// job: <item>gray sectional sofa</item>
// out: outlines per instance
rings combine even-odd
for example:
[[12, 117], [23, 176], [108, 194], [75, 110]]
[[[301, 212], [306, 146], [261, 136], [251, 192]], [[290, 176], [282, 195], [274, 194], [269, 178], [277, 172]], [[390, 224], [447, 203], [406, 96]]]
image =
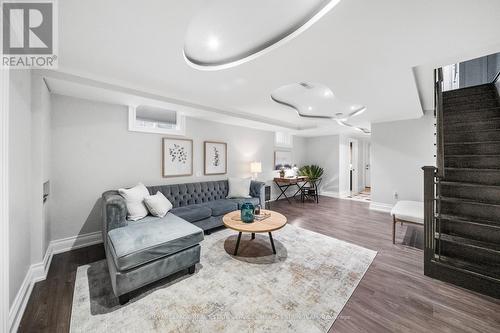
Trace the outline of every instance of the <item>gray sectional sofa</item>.
[[126, 203], [122, 196], [115, 190], [103, 193], [103, 226], [102, 231], [107, 261], [114, 293], [119, 299], [121, 304], [127, 302], [129, 292], [156, 281], [184, 269], [188, 269], [189, 273], [194, 273], [196, 264], [200, 259], [200, 243], [204, 237], [204, 230], [207, 234], [212, 229], [223, 225], [222, 218], [226, 213], [239, 209], [241, 205], [246, 202], [264, 205], [264, 183], [252, 181], [250, 189], [251, 198], [233, 199], [226, 199], [228, 192], [228, 180], [206, 182], [170, 185], [152, 186], [148, 187], [150, 194], [156, 194], [159, 190], [173, 205], [173, 209], [163, 218], [149, 216], [138, 221], [128, 221]]

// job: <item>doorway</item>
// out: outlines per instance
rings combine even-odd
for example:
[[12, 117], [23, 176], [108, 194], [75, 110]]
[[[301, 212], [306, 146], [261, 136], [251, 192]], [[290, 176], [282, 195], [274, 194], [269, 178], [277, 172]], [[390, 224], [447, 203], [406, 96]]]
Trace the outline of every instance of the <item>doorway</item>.
[[347, 197], [349, 199], [357, 201], [370, 202], [371, 198], [371, 176], [370, 172], [371, 170], [370, 155], [371, 147], [370, 142], [362, 140], [348, 139], [347, 143], [348, 155], [348, 173], [349, 191]]

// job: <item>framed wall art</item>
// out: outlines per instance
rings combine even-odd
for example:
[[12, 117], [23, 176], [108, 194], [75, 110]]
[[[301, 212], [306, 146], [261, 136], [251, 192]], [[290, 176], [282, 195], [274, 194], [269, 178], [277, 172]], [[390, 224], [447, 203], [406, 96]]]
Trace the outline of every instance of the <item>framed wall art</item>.
[[193, 141], [189, 139], [163, 138], [162, 147], [162, 177], [168, 177], [191, 176], [193, 173]]
[[227, 144], [222, 142], [204, 141], [204, 175], [219, 175], [227, 173]]
[[276, 170], [287, 169], [291, 169], [293, 165], [292, 158], [292, 152], [290, 151], [275, 151], [274, 165], [274, 169]]

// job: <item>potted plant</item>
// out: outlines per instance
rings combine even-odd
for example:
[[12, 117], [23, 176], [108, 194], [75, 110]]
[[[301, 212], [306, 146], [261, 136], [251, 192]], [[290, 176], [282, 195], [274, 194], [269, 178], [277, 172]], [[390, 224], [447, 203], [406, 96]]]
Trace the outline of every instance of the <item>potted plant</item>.
[[321, 178], [324, 172], [324, 169], [317, 165], [308, 165], [301, 167], [299, 170], [299, 175], [307, 177], [310, 182], [314, 182]]
[[279, 175], [280, 173], [280, 178], [284, 178], [285, 176], [285, 169], [286, 168], [282, 167], [280, 169]]

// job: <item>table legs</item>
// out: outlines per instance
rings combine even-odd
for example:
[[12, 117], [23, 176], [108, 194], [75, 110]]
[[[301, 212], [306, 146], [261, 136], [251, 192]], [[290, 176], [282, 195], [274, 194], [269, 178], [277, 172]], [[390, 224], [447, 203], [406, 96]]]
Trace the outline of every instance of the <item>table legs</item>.
[[[278, 187], [281, 193], [280, 194], [274, 201], [278, 201], [282, 196], [290, 203], [291, 203], [290, 198], [294, 198], [298, 195], [297, 194], [301, 193], [302, 189], [307, 183], [308, 182], [303, 182], [301, 186], [299, 183], [286, 184], [282, 185], [275, 181], [276, 186]], [[296, 186], [297, 188], [296, 192], [291, 196], [287, 196], [286, 191], [292, 186]]]
[[286, 196], [286, 192], [291, 185], [290, 184], [284, 185], [279, 185], [279, 184], [275, 182], [275, 183], [281, 192], [281, 194], [274, 200], [277, 201], [283, 196], [290, 204], [291, 202], [287, 195]]
[[[241, 239], [242, 233], [243, 232], [239, 232], [234, 252], [233, 254], [236, 255], [238, 251]], [[271, 232], [268, 232], [269, 236], [271, 245], [272, 246], [273, 254], [276, 254], [276, 251], [273, 238]], [[251, 240], [255, 239], [255, 233], [252, 233], [251, 236]]]
[[234, 255], [237, 255], [237, 253], [239, 246], [242, 234], [242, 232], [239, 232], [235, 248], [234, 253]]
[[273, 233], [269, 232], [269, 235], [272, 248], [274, 254], [276, 254], [276, 251], [273, 239], [272, 234]]

